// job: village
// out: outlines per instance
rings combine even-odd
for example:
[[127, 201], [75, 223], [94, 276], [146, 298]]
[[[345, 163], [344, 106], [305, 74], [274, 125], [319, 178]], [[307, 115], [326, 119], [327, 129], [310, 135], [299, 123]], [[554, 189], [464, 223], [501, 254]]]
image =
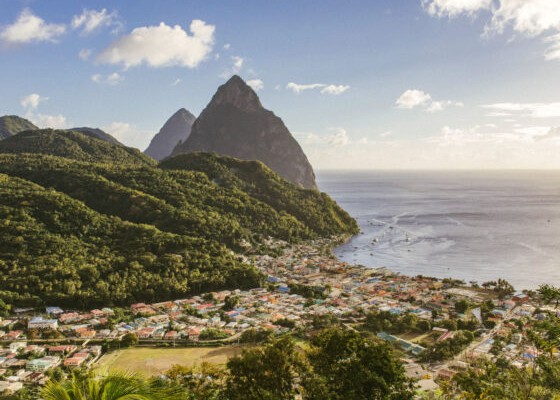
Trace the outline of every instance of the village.
[[[87, 311], [64, 310], [54, 305], [45, 309], [14, 309], [12, 315], [0, 321], [0, 393], [13, 393], [27, 386], [43, 385], [50, 377], [66, 373], [75, 368], [92, 368], [102, 356], [105, 350], [128, 345], [131, 340], [136, 344], [150, 346], [197, 346], [214, 343], [224, 345], [241, 343], [247, 331], [269, 331], [277, 336], [293, 330], [304, 336], [316, 328], [317, 320], [326, 316], [333, 317], [350, 329], [366, 329], [376, 320], [383, 327], [372, 330], [378, 337], [393, 344], [404, 363], [408, 375], [418, 380], [421, 388], [428, 390], [435, 388], [439, 379], [447, 379], [463, 368], [467, 368], [471, 359], [479, 357], [494, 357], [497, 353], [522, 366], [536, 356], [536, 351], [519, 330], [519, 326], [544, 317], [536, 311], [538, 306], [527, 293], [498, 293], [490, 287], [484, 288], [447, 279], [441, 280], [428, 277], [411, 277], [395, 274], [384, 268], [377, 269], [345, 264], [330, 254], [331, 241], [323, 240], [296, 245], [274, 243], [282, 251], [280, 256], [255, 255], [247, 257], [267, 278], [263, 287], [246, 290], [227, 290], [152, 304], [134, 303], [128, 309], [104, 308]], [[438, 345], [450, 340], [457, 340], [462, 334], [468, 338], [457, 345], [460, 351], [450, 356], [428, 358], [428, 354], [438, 354]], [[399, 328], [405, 321], [414, 320]]]

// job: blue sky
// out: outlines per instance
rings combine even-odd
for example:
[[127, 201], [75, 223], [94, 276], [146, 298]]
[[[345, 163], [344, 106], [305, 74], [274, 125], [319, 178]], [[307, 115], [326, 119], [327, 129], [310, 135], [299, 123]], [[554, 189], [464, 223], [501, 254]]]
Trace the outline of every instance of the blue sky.
[[560, 6], [557, 0], [510, 0], [242, 1], [72, 1], [3, 1], [0, 19], [0, 69], [4, 89], [0, 101], [0, 114], [16, 114], [28, 117], [42, 127], [92, 126], [104, 128], [126, 144], [144, 149], [165, 120], [182, 106], [198, 115], [219, 85], [234, 72], [253, 84], [265, 106], [280, 116], [301, 144], [316, 169], [387, 169], [560, 168]]

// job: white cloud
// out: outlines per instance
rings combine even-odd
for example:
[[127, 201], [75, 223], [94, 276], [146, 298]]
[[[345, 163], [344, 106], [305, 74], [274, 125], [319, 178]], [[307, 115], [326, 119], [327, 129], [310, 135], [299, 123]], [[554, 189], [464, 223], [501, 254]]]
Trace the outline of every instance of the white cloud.
[[262, 90], [264, 88], [264, 84], [262, 80], [260, 79], [251, 79], [253, 80], [248, 80], [246, 83], [252, 88], [256, 91]]
[[396, 100], [395, 104], [400, 108], [407, 109], [411, 109], [425, 104], [431, 100], [431, 96], [427, 93], [420, 90], [412, 89], [408, 89]]
[[241, 57], [237, 56], [233, 56], [231, 57], [233, 65], [232, 68], [232, 69], [234, 73], [238, 73], [241, 69], [242, 68], [244, 63], [244, 59]]
[[339, 146], [344, 146], [350, 143], [350, 140], [345, 129], [341, 128], [336, 128], [334, 133], [326, 138], [327, 143], [332, 145]]
[[433, 100], [431, 95], [423, 91], [415, 89], [409, 89], [404, 92], [401, 95], [395, 102], [398, 108], [405, 109], [411, 109], [422, 106], [426, 112], [433, 113], [439, 112], [451, 106], [460, 107], [465, 106], [462, 102], [447, 100]]
[[75, 15], [72, 19], [71, 25], [73, 29], [81, 29], [81, 34], [90, 34], [103, 27], [109, 27], [114, 26], [118, 30], [122, 25], [118, 19], [118, 15], [116, 11], [110, 13], [104, 8], [100, 11], [84, 9], [81, 15]]
[[178, 66], [194, 68], [204, 61], [211, 52], [214, 42], [215, 27], [200, 20], [193, 20], [189, 26], [190, 34], [178, 25], [171, 27], [162, 22], [160, 25], [135, 28], [131, 33], [120, 38], [113, 42], [96, 57], [99, 62], [111, 64], [121, 64], [128, 68], [145, 64], [151, 67], [161, 67]]
[[560, 127], [551, 127], [546, 133], [535, 137], [535, 140], [539, 141], [542, 140], [559, 139], [560, 137]]
[[48, 100], [48, 98], [47, 97], [43, 97], [36, 93], [33, 93], [28, 95], [21, 98], [20, 102], [21, 106], [25, 109], [33, 110], [37, 108], [41, 102]]
[[231, 48], [231, 44], [229, 43], [227, 43], [223, 45], [223, 50], [229, 50]]
[[296, 136], [303, 144], [308, 145], [325, 145], [338, 147], [341, 146], [345, 146], [352, 143], [345, 129], [339, 127], [337, 128], [330, 128], [331, 133], [327, 134], [319, 135], [315, 133], [311, 132], [294, 132], [294, 136]]
[[320, 91], [323, 94], [327, 94], [338, 95], [346, 91], [351, 87], [347, 85], [329, 85], [325, 87]]
[[493, 132], [487, 132], [481, 131], [481, 126], [477, 125], [469, 128], [453, 128], [445, 125], [441, 130], [440, 135], [429, 137], [425, 140], [430, 143], [434, 143], [440, 146], [461, 146], [473, 144], [499, 144], [515, 142], [526, 142], [531, 140], [531, 136], [520, 132]]
[[67, 127], [67, 120], [62, 114], [55, 115], [51, 115], [36, 113], [36, 110], [42, 102], [48, 100], [48, 97], [43, 97], [36, 93], [31, 94], [23, 97], [20, 101], [21, 106], [26, 110], [25, 117], [28, 119], [40, 128], [45, 128], [62, 129]]
[[552, 43], [545, 52], [544, 56], [546, 60], [560, 60], [560, 33], [556, 34], [548, 37], [543, 40], [546, 43]]
[[557, 0], [497, 0], [497, 6], [493, 10], [492, 18], [490, 24], [486, 27], [487, 31], [492, 32], [503, 33], [508, 24], [517, 32], [523, 33], [533, 37], [551, 29], [560, 30], [560, 6]]
[[[553, 139], [560, 138], [560, 127], [534, 126], [518, 127], [513, 130], [496, 131], [496, 125], [486, 126], [477, 125], [469, 128], [452, 128], [448, 126], [444, 126], [441, 131], [440, 135], [429, 137], [425, 140], [430, 143], [434, 143], [440, 146], [463, 146], [471, 144], [485, 144], [500, 145], [517, 143], [528, 146], [536, 142]], [[489, 127], [492, 131], [484, 130]]]
[[92, 50], [90, 49], [81, 49], [78, 54], [79, 58], [83, 60], [84, 61], [88, 60], [92, 53]]
[[246, 60], [242, 57], [238, 56], [232, 56], [230, 57], [231, 63], [231, 67], [228, 68], [223, 71], [219, 76], [224, 79], [229, 79], [232, 75], [236, 75], [240, 73], [243, 68], [245, 61]]
[[122, 82], [125, 79], [121, 75], [116, 72], [113, 73], [107, 76], [106, 81], [107, 84], [112, 85], [116, 85]]
[[111, 124], [102, 128], [102, 129], [116, 138], [120, 141], [124, 143], [128, 137], [131, 133], [131, 124], [124, 122], [112, 122]]
[[32, 121], [36, 125], [40, 128], [44, 128], [63, 129], [68, 127], [66, 117], [60, 114], [56, 115], [47, 115], [38, 113], [40, 114], [33, 115], [27, 114], [26, 117]]
[[492, 5], [492, 0], [422, 0], [422, 5], [424, 8], [430, 15], [440, 17], [447, 17], [451, 18], [456, 17], [464, 13], [469, 14], [474, 14], [479, 11], [485, 9], [489, 9]]
[[516, 115], [534, 118], [545, 118], [560, 117], [560, 102], [542, 103], [510, 103], [506, 102], [504, 103], [498, 103], [482, 105], [481, 107], [492, 111], [487, 114], [487, 116], [507, 116]]
[[530, 37], [546, 36], [541, 39], [550, 46], [544, 53], [545, 60], [560, 60], [560, 5], [558, 0], [422, 0], [423, 7], [432, 16], [453, 18], [465, 14], [473, 16], [477, 11], [486, 10], [490, 12], [491, 17], [484, 28], [484, 36], [488, 37], [492, 34], [503, 34], [508, 27], [515, 32]]
[[66, 30], [65, 24], [50, 24], [46, 22], [41, 18], [35, 15], [28, 9], [24, 9], [15, 22], [3, 28], [0, 32], [0, 40], [8, 45], [16, 45], [37, 42], [54, 42], [56, 38], [64, 34]]
[[114, 72], [104, 77], [103, 75], [99, 74], [95, 74], [91, 76], [91, 80], [96, 83], [103, 84], [107, 84], [112, 86], [117, 85], [123, 81], [124, 77], [119, 74], [120, 73]]
[[382, 138], [387, 137], [392, 135], [394, 133], [391, 131], [387, 131], [380, 133], [378, 136]]
[[131, 124], [126, 122], [115, 121], [101, 128], [113, 136], [125, 145], [131, 146], [142, 149], [146, 148], [153, 135], [154, 130], [142, 130]]
[[177, 78], [172, 84], [172, 86], [177, 86], [182, 80], [179, 78]]
[[426, 110], [428, 112], [433, 113], [442, 111], [450, 106], [461, 107], [465, 106], [462, 102], [458, 102], [449, 100], [445, 101], [434, 101], [430, 104]]
[[322, 84], [323, 83], [305, 84], [298, 84], [293, 82], [289, 82], [285, 87], [297, 94], [299, 94], [304, 91], [308, 90], [321, 89], [319, 93], [323, 94], [338, 95], [348, 90], [350, 87], [346, 85]]
[[291, 82], [289, 82], [286, 86], [286, 88], [293, 91], [294, 93], [299, 94], [303, 91], [308, 90], [325, 87], [325, 86], [326, 85], [317, 83], [318, 84], [298, 84]]

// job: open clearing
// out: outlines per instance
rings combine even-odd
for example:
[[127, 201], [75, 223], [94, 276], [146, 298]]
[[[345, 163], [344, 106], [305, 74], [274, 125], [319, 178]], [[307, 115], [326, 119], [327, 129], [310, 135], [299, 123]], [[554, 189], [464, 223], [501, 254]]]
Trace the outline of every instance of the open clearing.
[[153, 376], [163, 373], [175, 364], [190, 366], [199, 365], [203, 362], [215, 364], [225, 364], [229, 358], [240, 353], [242, 348], [239, 346], [225, 346], [221, 347], [203, 347], [181, 348], [147, 348], [138, 347], [114, 351], [104, 355], [97, 364], [99, 369], [102, 373], [121, 370], [135, 372], [139, 373], [145, 376]]

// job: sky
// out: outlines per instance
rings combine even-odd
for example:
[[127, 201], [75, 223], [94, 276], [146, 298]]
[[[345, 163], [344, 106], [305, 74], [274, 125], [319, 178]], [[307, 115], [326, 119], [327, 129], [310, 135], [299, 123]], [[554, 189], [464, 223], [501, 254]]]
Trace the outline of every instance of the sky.
[[198, 116], [219, 86], [233, 74], [241, 75], [257, 92], [264, 106], [281, 117], [317, 169], [560, 169], [560, 0], [378, 0], [188, 1], [128, 1], [0, 0], [0, 69], [2, 88], [0, 115], [14, 114], [26, 117], [41, 127], [66, 128], [81, 126], [100, 127], [128, 145], [144, 150], [152, 137], [173, 113], [183, 107]]

